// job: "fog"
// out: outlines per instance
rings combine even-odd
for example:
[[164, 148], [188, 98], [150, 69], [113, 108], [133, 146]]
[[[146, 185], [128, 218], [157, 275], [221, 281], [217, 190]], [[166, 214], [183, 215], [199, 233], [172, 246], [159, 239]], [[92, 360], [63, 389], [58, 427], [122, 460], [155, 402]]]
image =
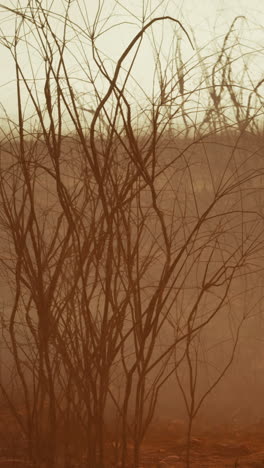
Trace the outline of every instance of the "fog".
[[[263, 202], [263, 88], [260, 14], [239, 1], [225, 9], [225, 2], [205, 2], [198, 12], [195, 2], [136, 2], [129, 5], [119, 2], [95, 3], [89, 11], [84, 2], [42, 2], [32, 0], [11, 5], [6, 2], [0, 6], [1, 44], [6, 67], [1, 78], [2, 97], [0, 147], [1, 304], [0, 403], [9, 433], [1, 463], [13, 459], [42, 468], [83, 466], [98, 468], [202, 466], [205, 455], [207, 466], [236, 466], [241, 457], [260, 457], [264, 386], [263, 309], [263, 259], [264, 245]], [[252, 442], [253, 432], [260, 443]], [[0, 427], [2, 438], [6, 428]]]

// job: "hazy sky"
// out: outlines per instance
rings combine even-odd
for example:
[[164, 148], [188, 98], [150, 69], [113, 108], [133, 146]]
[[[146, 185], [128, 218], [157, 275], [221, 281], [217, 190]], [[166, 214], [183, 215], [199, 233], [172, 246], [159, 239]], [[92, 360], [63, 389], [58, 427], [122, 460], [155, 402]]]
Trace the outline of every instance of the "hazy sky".
[[[111, 0], [106, 0], [105, 3], [94, 0], [73, 0], [71, 7], [71, 16], [75, 22], [81, 25], [85, 31], [88, 25], [93, 23], [98, 5], [102, 6], [99, 25], [105, 32], [98, 40], [98, 44], [105, 57], [116, 61], [129, 42], [139, 30], [142, 13], [154, 12], [153, 16], [169, 15], [178, 18], [190, 34], [194, 33], [199, 47], [207, 45], [215, 50], [225, 35], [234, 18], [239, 15], [246, 18], [238, 22], [236, 26], [239, 30], [239, 37], [244, 39], [242, 45], [253, 50], [258, 49], [258, 57], [262, 57], [262, 61], [256, 61], [256, 73], [263, 74], [263, 30], [264, 11], [260, 0], [201, 0], [169, 0], [165, 1], [155, 0], [125, 0], [121, 1]], [[0, 45], [0, 61], [1, 65], [0, 84], [0, 101], [14, 116], [15, 102], [14, 67], [8, 51]], [[138, 70], [138, 78], [143, 86], [148, 86], [151, 79], [151, 65], [149, 61], [150, 53], [149, 46], [146, 42], [137, 59], [136, 70]], [[14, 32], [14, 22], [11, 14], [5, 11], [4, 7], [13, 8], [19, 3], [15, 0], [2, 0], [0, 7], [0, 24], [2, 36], [12, 36]], [[163, 33], [163, 41], [166, 47], [166, 40], [169, 48], [172, 29], [167, 26], [155, 25], [155, 39], [160, 39]], [[53, 10], [62, 14], [66, 4], [65, 0], [42, 0], [42, 5], [52, 6]], [[184, 36], [183, 45], [187, 60], [195, 54]], [[29, 68], [28, 60], [25, 52], [23, 65], [26, 73]], [[23, 7], [29, 0], [20, 0], [19, 4]], [[76, 64], [73, 72], [76, 73]]]

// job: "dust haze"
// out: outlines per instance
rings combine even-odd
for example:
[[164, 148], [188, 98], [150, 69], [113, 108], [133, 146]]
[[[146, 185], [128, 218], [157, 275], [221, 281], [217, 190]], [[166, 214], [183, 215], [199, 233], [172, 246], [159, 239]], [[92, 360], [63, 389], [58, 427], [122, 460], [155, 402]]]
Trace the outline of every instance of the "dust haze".
[[264, 346], [263, 299], [264, 275], [263, 55], [263, 29], [260, 12], [233, 1], [232, 9], [223, 2], [206, 2], [199, 12], [192, 2], [110, 2], [45, 1], [33, 0], [0, 4], [0, 48], [4, 65], [0, 86], [1, 107], [0, 154], [0, 245], [1, 335], [0, 358], [0, 465], [49, 468], [122, 468], [239, 467], [264, 466]]

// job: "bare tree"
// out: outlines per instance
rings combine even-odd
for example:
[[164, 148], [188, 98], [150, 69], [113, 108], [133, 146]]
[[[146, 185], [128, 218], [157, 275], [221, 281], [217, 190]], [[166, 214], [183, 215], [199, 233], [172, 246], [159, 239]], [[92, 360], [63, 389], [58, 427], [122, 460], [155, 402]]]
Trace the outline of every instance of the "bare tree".
[[[7, 380], [2, 375], [0, 388], [28, 443], [27, 454], [29, 459], [48, 467], [66, 465], [70, 457], [86, 457], [88, 467], [107, 467], [111, 455], [109, 413], [116, 424], [114, 430], [116, 441], [115, 462], [126, 468], [132, 459], [134, 468], [139, 468], [141, 446], [154, 414], [159, 394], [164, 384], [187, 359], [190, 379], [191, 406], [186, 402], [190, 418], [188, 441], [189, 446], [193, 419], [205, 398], [201, 398], [195, 406], [196, 373], [192, 360], [193, 346], [219, 314], [224, 314], [241, 276], [254, 271], [253, 260], [263, 247], [261, 215], [246, 201], [262, 173], [262, 167], [254, 168], [255, 152], [244, 158], [237, 138], [226, 157], [220, 160], [213, 154], [209, 156], [205, 148], [214, 136], [215, 127], [205, 138], [202, 132], [180, 139], [176, 135], [177, 119], [187, 125], [189, 102], [202, 85], [185, 92], [189, 75], [188, 64], [184, 65], [178, 42], [173, 43], [177, 51], [175, 62], [165, 59], [154, 35], [156, 25], [170, 24], [174, 35], [181, 31], [191, 49], [192, 44], [185, 27], [174, 17], [149, 15], [110, 70], [98, 45], [99, 37], [108, 31], [107, 24], [102, 31], [99, 7], [93, 26], [83, 28], [74, 21], [71, 2], [67, 1], [62, 14], [54, 9], [52, 3], [46, 10], [40, 1], [30, 0], [24, 8], [2, 8], [14, 17], [14, 32], [11, 39], [2, 35], [1, 44], [8, 48], [15, 65], [17, 105], [17, 118], [15, 122], [7, 116], [1, 146], [0, 218], [4, 241], [1, 266], [10, 288], [11, 304], [3, 316], [3, 334], [15, 374], [16, 384], [22, 396], [20, 403], [9, 395]], [[145, 36], [150, 33], [155, 58], [153, 96], [143, 94], [145, 102], [141, 107], [131, 92], [133, 69]], [[28, 69], [24, 69], [20, 51], [27, 53]], [[213, 75], [223, 59], [217, 57]], [[73, 75], [73, 56], [79, 73]], [[187, 135], [194, 130], [191, 123], [186, 130]], [[83, 82], [86, 88], [85, 95], [79, 89]], [[140, 84], [134, 80], [134, 84], [140, 91]]]

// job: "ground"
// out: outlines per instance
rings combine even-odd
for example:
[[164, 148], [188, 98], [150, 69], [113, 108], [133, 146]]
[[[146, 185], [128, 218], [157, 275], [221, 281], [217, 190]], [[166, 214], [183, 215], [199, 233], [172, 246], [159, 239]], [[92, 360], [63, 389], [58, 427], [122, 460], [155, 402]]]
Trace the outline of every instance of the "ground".
[[[264, 468], [264, 422], [252, 426], [246, 427], [217, 426], [206, 430], [202, 429], [196, 429], [192, 437], [191, 468], [223, 468], [227, 467], [238, 468]], [[151, 431], [143, 446], [140, 468], [185, 468], [185, 456], [186, 448], [183, 427], [176, 422], [169, 426], [161, 423], [156, 425]], [[25, 468], [31, 466], [24, 462], [22, 453], [16, 449], [16, 440], [11, 441], [10, 437], [0, 439], [0, 468]], [[72, 463], [70, 468], [87, 468], [87, 464]], [[109, 468], [118, 468], [112, 463], [109, 455]], [[131, 452], [132, 452], [132, 445], [128, 445]]]
[[[192, 458], [191, 468], [222, 468], [226, 467], [241, 468], [264, 468], [264, 422], [259, 424], [245, 428], [219, 426], [207, 431], [200, 430], [196, 430], [192, 440]], [[165, 433], [158, 438], [158, 430], [155, 435], [146, 442], [143, 449], [143, 454], [141, 462], [143, 468], [184, 468], [185, 450], [186, 450], [184, 436], [180, 434], [173, 436], [173, 431], [171, 430], [165, 441]]]

